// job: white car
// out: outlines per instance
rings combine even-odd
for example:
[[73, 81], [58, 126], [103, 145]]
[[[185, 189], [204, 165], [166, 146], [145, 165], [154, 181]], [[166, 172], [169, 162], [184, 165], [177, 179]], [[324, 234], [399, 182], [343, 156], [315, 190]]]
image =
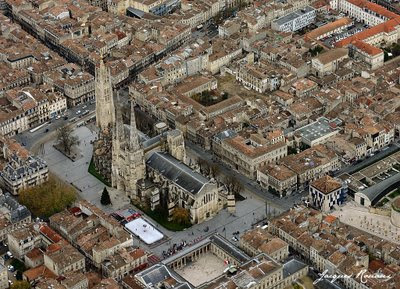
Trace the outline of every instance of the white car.
[[60, 119], [61, 117], [59, 114], [56, 118], [56, 119]]
[[76, 115], [79, 115], [81, 112], [79, 109], [76, 113]]

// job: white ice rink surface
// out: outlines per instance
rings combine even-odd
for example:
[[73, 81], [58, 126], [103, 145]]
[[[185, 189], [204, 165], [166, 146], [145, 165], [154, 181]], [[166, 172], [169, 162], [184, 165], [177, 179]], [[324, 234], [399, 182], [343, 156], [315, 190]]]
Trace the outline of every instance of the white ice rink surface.
[[154, 243], [160, 240], [165, 236], [142, 218], [138, 218], [126, 224], [125, 225], [126, 228], [135, 235], [139, 237], [142, 241], [149, 245]]

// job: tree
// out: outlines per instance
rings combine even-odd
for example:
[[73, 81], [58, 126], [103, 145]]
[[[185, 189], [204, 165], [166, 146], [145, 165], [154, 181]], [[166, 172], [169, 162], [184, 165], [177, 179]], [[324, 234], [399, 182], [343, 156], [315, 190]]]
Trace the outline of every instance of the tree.
[[225, 179], [225, 182], [229, 192], [233, 193], [237, 197], [244, 188], [242, 184], [235, 178], [232, 176], [230, 176]]
[[18, 270], [16, 274], [16, 280], [23, 280], [23, 276], [22, 272]]
[[104, 187], [101, 197], [101, 204], [104, 205], [110, 205], [111, 203], [111, 201], [109, 193], [106, 187]]
[[72, 147], [76, 145], [79, 145], [80, 142], [77, 136], [72, 136], [73, 131], [71, 127], [69, 126], [64, 126], [58, 129], [57, 137], [57, 140], [66, 154], [70, 155]]
[[22, 281], [16, 281], [9, 287], [12, 289], [27, 289], [31, 288], [31, 287], [28, 281], [24, 280]]
[[207, 160], [199, 158], [198, 161], [199, 166], [200, 168], [200, 172], [205, 175], [209, 175], [211, 171], [211, 166], [209, 162]]
[[71, 186], [57, 179], [54, 175], [50, 175], [48, 181], [40, 185], [22, 190], [19, 193], [19, 202], [24, 205], [32, 212], [34, 216], [38, 217], [47, 218], [54, 214], [59, 212], [63, 210], [67, 207], [73, 204], [76, 199], [76, 190]]
[[172, 220], [177, 223], [182, 225], [186, 225], [190, 224], [190, 214], [188, 210], [184, 208], [178, 208], [175, 208], [172, 214]]
[[214, 164], [211, 164], [210, 169], [210, 173], [213, 178], [217, 178], [220, 173], [220, 169], [218, 165]]

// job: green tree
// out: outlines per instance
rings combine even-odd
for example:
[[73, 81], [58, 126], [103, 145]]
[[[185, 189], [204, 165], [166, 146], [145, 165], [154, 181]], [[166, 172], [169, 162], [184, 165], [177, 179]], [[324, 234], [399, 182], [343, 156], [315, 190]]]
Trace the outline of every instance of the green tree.
[[64, 126], [60, 128], [59, 128], [57, 132], [57, 140], [66, 154], [71, 154], [71, 150], [73, 146], [78, 145], [79, 145], [80, 142], [77, 136], [72, 135], [73, 131], [73, 129], [69, 126]]
[[177, 223], [183, 225], [191, 224], [190, 223], [190, 214], [188, 210], [184, 208], [178, 208], [175, 208], [172, 214], [172, 220]]
[[104, 187], [101, 197], [101, 204], [104, 205], [110, 205], [111, 203], [111, 201], [109, 193], [106, 187]]
[[16, 274], [16, 280], [23, 280], [23, 276], [22, 272], [18, 270]]
[[27, 207], [31, 211], [33, 215], [38, 217], [47, 218], [54, 214], [59, 212], [63, 210], [67, 207], [73, 204], [76, 199], [76, 190], [71, 186], [59, 180], [54, 176], [50, 174], [49, 180], [44, 183], [40, 185], [22, 190], [19, 193], [19, 202]]
[[31, 288], [30, 284], [28, 283], [30, 282], [23, 280], [25, 281], [15, 281], [10, 287], [10, 289], [27, 289]]

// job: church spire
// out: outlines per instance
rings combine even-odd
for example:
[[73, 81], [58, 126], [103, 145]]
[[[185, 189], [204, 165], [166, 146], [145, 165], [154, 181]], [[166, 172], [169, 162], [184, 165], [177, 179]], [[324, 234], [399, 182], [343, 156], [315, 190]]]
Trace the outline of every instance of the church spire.
[[95, 75], [95, 86], [96, 108], [96, 123], [100, 130], [104, 130], [108, 128], [110, 124], [113, 124], [115, 120], [115, 111], [113, 99], [113, 92], [112, 88], [110, 71], [106, 66], [103, 59], [103, 56], [101, 55], [100, 63], [99, 66], [96, 66]]
[[135, 151], [139, 150], [140, 146], [139, 145], [139, 138], [137, 130], [135, 115], [134, 107], [134, 103], [131, 99], [131, 110], [130, 129], [130, 147], [131, 151]]
[[115, 112], [115, 138], [119, 141], [124, 137], [123, 122], [121, 111], [120, 98], [118, 91], [117, 93], [117, 102]]

